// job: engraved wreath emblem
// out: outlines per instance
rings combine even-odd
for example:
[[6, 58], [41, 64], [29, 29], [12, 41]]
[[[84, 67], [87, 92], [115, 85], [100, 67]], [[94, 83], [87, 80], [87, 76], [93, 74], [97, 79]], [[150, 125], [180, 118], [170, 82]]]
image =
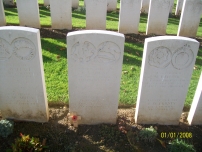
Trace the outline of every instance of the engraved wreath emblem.
[[35, 46], [29, 39], [25, 38], [16, 38], [11, 44], [5, 40], [1, 38], [0, 39], [0, 61], [3, 61], [9, 59], [12, 55], [13, 53], [18, 59], [23, 60], [30, 60], [34, 58], [36, 53], [36, 49]]
[[149, 55], [149, 64], [158, 68], [162, 68], [166, 67], [172, 62], [173, 67], [179, 70], [183, 69], [187, 67], [193, 62], [194, 58], [194, 54], [189, 45], [188, 46], [187, 44], [182, 47], [178, 49], [172, 54], [170, 50], [168, 48], [161, 46], [162, 47], [158, 47], [151, 51]]
[[91, 60], [96, 60], [100, 62], [110, 62], [119, 60], [121, 55], [121, 51], [117, 44], [114, 43], [109, 41], [104, 42], [100, 44], [97, 48], [90, 42], [85, 41], [83, 44], [81, 44], [78, 42], [75, 44], [73, 46], [71, 50], [71, 56], [75, 61], [86, 62], [93, 61]]

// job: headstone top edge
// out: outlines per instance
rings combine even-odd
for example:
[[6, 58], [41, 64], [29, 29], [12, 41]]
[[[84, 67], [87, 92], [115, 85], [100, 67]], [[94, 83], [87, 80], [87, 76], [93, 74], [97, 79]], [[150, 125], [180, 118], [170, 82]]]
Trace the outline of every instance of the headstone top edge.
[[84, 31], [79, 31], [69, 32], [67, 35], [67, 37], [76, 35], [91, 34], [99, 34], [108, 35], [112, 35], [121, 37], [125, 38], [124, 34], [122, 34], [117, 32], [102, 30], [82, 30]]
[[200, 43], [196, 40], [192, 38], [185, 37], [179, 36], [156, 36], [158, 37], [153, 37], [147, 38], [146, 37], [145, 42], [160, 41], [166, 40], [164, 41], [171, 40], [179, 40], [190, 41], [195, 42], [199, 44]]
[[39, 31], [39, 29], [35, 28], [26, 27], [16, 26], [2, 26], [4, 27], [0, 27], [0, 31], [5, 30], [12, 30], [21, 31], [25, 31], [29, 32], [38, 33]]

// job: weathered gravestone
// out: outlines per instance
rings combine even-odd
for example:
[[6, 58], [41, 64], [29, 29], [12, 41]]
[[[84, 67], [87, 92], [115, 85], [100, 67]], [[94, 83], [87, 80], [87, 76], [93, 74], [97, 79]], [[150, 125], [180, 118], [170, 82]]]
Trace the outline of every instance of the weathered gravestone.
[[142, 0], [141, 3], [141, 12], [144, 13], [148, 13], [149, 12], [150, 0]]
[[181, 13], [184, 0], [178, 0], [177, 3], [175, 13], [175, 15], [180, 15]]
[[197, 88], [195, 94], [191, 107], [188, 117], [188, 119], [187, 119], [190, 125], [192, 124], [195, 125], [201, 125], [202, 123], [202, 72], [201, 74]]
[[40, 34], [38, 29], [29, 28], [25, 27], [17, 27], [9, 26], [7, 27], [1, 27], [0, 30], [0, 93], [0, 110], [2, 114], [3, 118], [11, 118], [21, 120], [33, 121], [40, 122], [47, 122], [49, 117], [48, 114], [48, 107], [46, 93], [42, 56], [40, 38]]
[[18, 0], [16, 1], [17, 5], [17, 9], [20, 23], [21, 26], [26, 26], [31, 27], [40, 28], [40, 26], [39, 11], [38, 0]]
[[4, 10], [3, 3], [4, 2], [0, 1], [0, 26], [5, 26], [6, 24], [6, 20]]
[[51, 18], [52, 28], [55, 29], [72, 29], [72, 1], [70, 0], [50, 0], [50, 4]]
[[119, 28], [118, 28], [120, 33], [125, 33], [123, 34], [130, 33], [138, 33], [139, 22], [140, 18], [140, 12], [141, 0], [121, 0], [120, 12], [119, 17]]
[[68, 33], [67, 38], [67, 47], [68, 55], [67, 53], [68, 60], [69, 94], [70, 104], [69, 102], [70, 113], [78, 113], [76, 114], [82, 117], [79, 123], [84, 124], [89, 124], [108, 123], [115, 124], [116, 122], [118, 103], [119, 97], [120, 83], [122, 67], [124, 48], [124, 35], [119, 33], [107, 31], [91, 30], [86, 31], [80, 31]]
[[166, 29], [169, 15], [170, 7], [172, 3], [172, 0], [151, 0], [150, 5], [148, 17], [147, 26], [146, 35], [150, 34], [165, 35], [166, 33]]
[[79, 0], [72, 0], [72, 8], [78, 8], [79, 6]]
[[106, 22], [107, 6], [107, 0], [85, 0], [86, 8], [86, 29], [90, 29], [105, 30], [106, 28]]
[[4, 5], [9, 6], [14, 6], [15, 5], [14, 0], [3, 0]]
[[140, 78], [138, 94], [136, 109], [135, 118], [135, 123], [146, 124], [152, 124], [177, 125], [182, 112], [191, 77], [199, 46], [199, 44], [196, 40], [188, 38], [183, 37], [171, 36], [162, 36], [158, 37], [149, 38], [145, 39], [144, 51]]
[[197, 33], [197, 31], [200, 21], [202, 13], [202, 0], [185, 0], [183, 6], [180, 21], [178, 29], [178, 36], [195, 37]]
[[46, 6], [50, 5], [50, 0], [44, 0], [44, 6]]
[[107, 11], [115, 11], [117, 7], [117, 0], [106, 0], [108, 1], [107, 4]]

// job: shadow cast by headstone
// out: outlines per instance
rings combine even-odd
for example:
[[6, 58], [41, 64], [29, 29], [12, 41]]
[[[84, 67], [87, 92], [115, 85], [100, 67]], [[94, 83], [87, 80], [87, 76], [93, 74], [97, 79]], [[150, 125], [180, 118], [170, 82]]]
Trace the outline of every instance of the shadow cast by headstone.
[[[67, 52], [66, 45], [64, 46], [66, 47], [62, 47], [59, 45], [56, 44], [58, 43], [52, 43], [49, 41], [45, 39], [41, 39], [42, 49], [43, 49], [50, 52], [51, 53], [56, 54], [58, 56], [65, 58], [67, 58]], [[55, 41], [66, 44], [66, 39], [65, 41], [65, 39], [58, 39]], [[50, 62], [52, 61], [49, 59], [45, 61], [47, 62], [51, 61]]]
[[17, 8], [6, 8], [5, 11], [5, 15], [8, 16], [18, 16]]
[[195, 65], [201, 66], [202, 64], [202, 48], [200, 49], [199, 49], [196, 60]]
[[46, 17], [50, 16], [50, 10], [45, 7], [40, 7], [39, 11], [40, 15], [40, 17], [44, 16], [42, 17]]
[[85, 12], [73, 11], [72, 13], [72, 17], [80, 19], [84, 19], [85, 21], [86, 17]]
[[[129, 45], [125, 45], [124, 49], [124, 53], [123, 64], [133, 65], [140, 66], [141, 66], [142, 61], [143, 49], [143, 45], [139, 43], [134, 43], [128, 42]], [[137, 48], [139, 49], [134, 49], [134, 47]], [[133, 47], [130, 46], [133, 45]]]
[[112, 13], [107, 13], [107, 15], [106, 19], [110, 21], [111, 20], [115, 21], [119, 21], [119, 14], [118, 13], [110, 12]]

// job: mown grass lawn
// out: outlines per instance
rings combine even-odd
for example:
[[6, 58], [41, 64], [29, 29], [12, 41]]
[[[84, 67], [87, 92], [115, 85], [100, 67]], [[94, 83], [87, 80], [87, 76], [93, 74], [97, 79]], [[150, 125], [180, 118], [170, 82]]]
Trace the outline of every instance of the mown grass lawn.
[[[67, 104], [69, 100], [68, 93], [68, 87], [67, 66], [66, 39], [61, 39], [41, 38], [43, 56], [45, 75], [46, 84], [48, 99], [49, 102], [67, 102]], [[143, 44], [137, 43], [126, 42], [124, 52], [125, 50], [122, 72], [122, 76], [120, 90], [120, 104], [134, 104], [136, 103], [138, 88], [141, 66], [143, 50]], [[187, 107], [191, 104], [199, 78], [202, 67], [202, 48], [200, 48], [196, 62], [195, 69], [191, 81], [188, 93], [185, 104]], [[85, 11], [80, 10], [73, 10], [72, 15], [72, 21], [73, 27], [78, 28], [85, 28]], [[118, 12], [107, 13], [107, 30], [111, 30], [118, 31], [118, 24], [119, 16]], [[19, 20], [16, 8], [5, 8], [6, 20], [8, 24], [19, 25]], [[42, 26], [51, 27], [50, 10], [45, 7], [41, 6], [40, 9], [40, 21]], [[176, 35], [178, 27], [179, 21], [179, 17], [174, 16], [169, 18], [166, 34], [171, 35]], [[146, 29], [147, 19], [147, 15], [142, 13], [140, 20], [139, 28], [139, 32], [145, 33]], [[202, 22], [201, 22], [197, 33], [197, 37], [202, 37]], [[84, 1], [80, 1], [80, 6], [84, 5]], [[43, 5], [43, 1], [40, 0], [39, 3]], [[175, 8], [174, 6], [173, 11], [174, 13]], [[120, 7], [118, 2], [118, 7]]]

